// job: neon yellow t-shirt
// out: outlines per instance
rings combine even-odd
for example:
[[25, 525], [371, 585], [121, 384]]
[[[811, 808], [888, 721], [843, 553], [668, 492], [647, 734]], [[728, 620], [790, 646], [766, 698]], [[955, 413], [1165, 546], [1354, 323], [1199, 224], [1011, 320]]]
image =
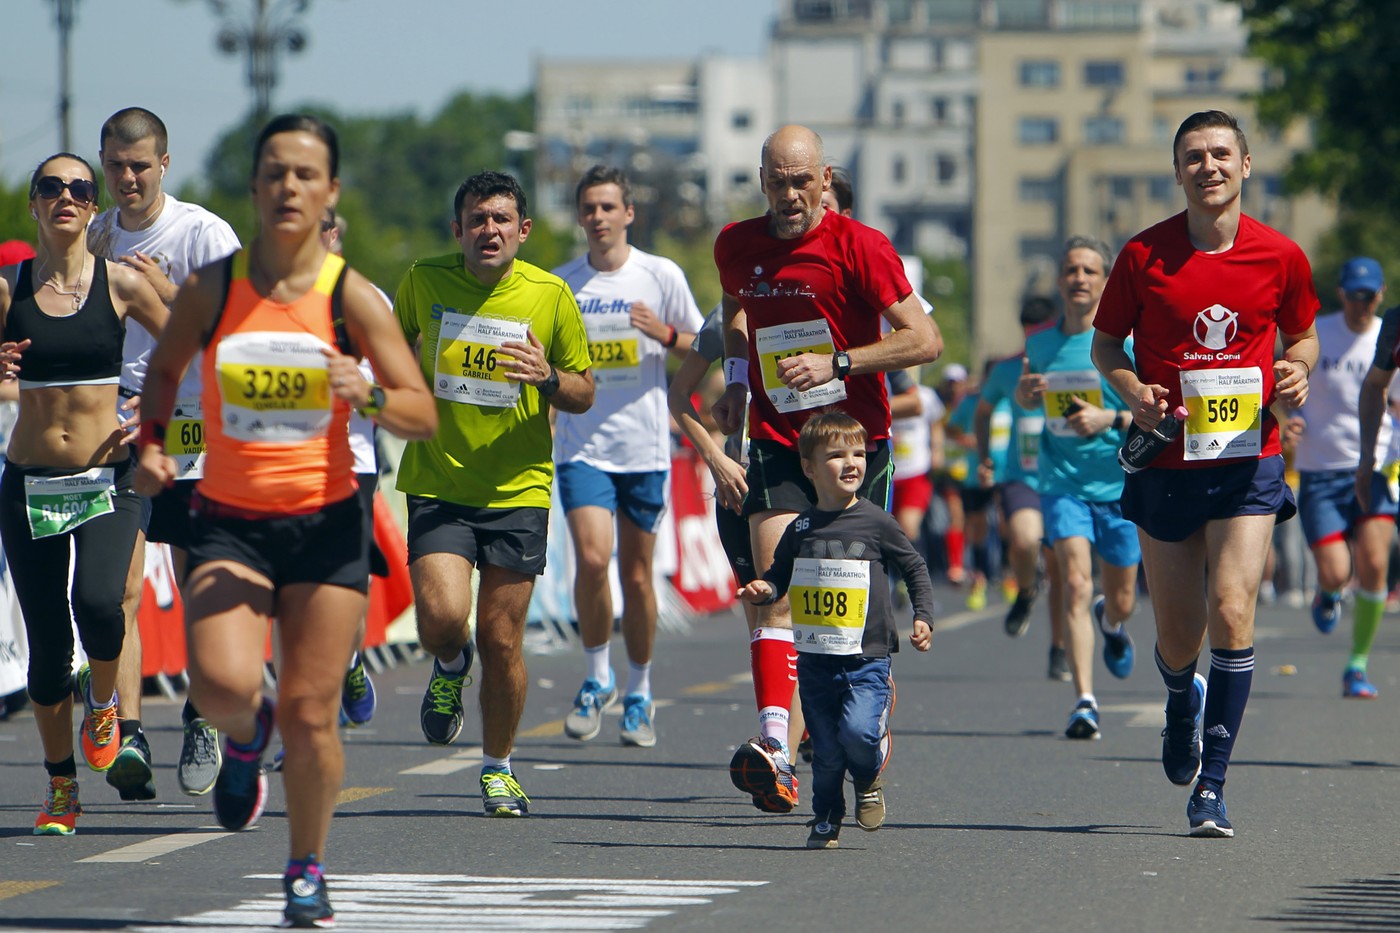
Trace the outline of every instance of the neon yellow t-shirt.
[[438, 406], [439, 428], [432, 440], [408, 442], [398, 473], [397, 488], [404, 493], [480, 508], [549, 507], [553, 474], [552, 441], [546, 404], [536, 388], [505, 380], [497, 361], [498, 346], [506, 340], [524, 340], [527, 327], [543, 345], [546, 357], [559, 371], [582, 372], [591, 367], [586, 330], [572, 291], [559, 277], [516, 258], [511, 274], [491, 288], [465, 270], [461, 253], [415, 261], [397, 292], [393, 310], [410, 344], [421, 336], [420, 365]]

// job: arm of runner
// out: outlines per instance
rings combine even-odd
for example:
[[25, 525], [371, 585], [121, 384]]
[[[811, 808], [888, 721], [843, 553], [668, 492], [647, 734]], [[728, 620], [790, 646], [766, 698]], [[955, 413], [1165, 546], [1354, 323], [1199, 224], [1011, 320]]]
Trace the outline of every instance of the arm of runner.
[[[107, 261], [109, 280], [119, 309], [125, 317], [129, 315], [154, 337], [159, 338], [170, 316], [170, 310], [149, 281], [141, 272], [122, 264]], [[129, 444], [135, 442], [140, 424], [142, 399], [140, 394], [122, 400], [120, 411], [129, 412], [130, 417], [120, 421], [119, 427], [123, 432], [122, 443]]]
[[1095, 329], [1091, 353], [1095, 366], [1128, 406], [1134, 421], [1143, 431], [1152, 431], [1166, 414], [1168, 390], [1159, 384], [1145, 385], [1138, 379], [1134, 365], [1125, 348], [1123, 340]]
[[1282, 334], [1284, 358], [1274, 362], [1275, 394], [1288, 406], [1295, 409], [1303, 405], [1307, 398], [1309, 377], [1312, 369], [1316, 364], [1321, 349], [1314, 324], [1300, 334]]
[[1355, 494], [1363, 514], [1369, 514], [1371, 481], [1376, 459], [1376, 447], [1380, 426], [1387, 412], [1387, 394], [1395, 372], [1371, 365], [1361, 385], [1358, 400], [1359, 438], [1360, 456], [1355, 478]]
[[[881, 312], [893, 329], [881, 339], [866, 346], [845, 348], [851, 363], [849, 375], [881, 373], [935, 361], [944, 349], [941, 336], [931, 317], [924, 312], [916, 296], [912, 294]], [[830, 354], [803, 353], [777, 362], [777, 373], [784, 385], [799, 391], [806, 391], [829, 382], [835, 377], [834, 357]]]
[[723, 301], [725, 377], [726, 387], [724, 392], [711, 408], [711, 414], [721, 431], [730, 435], [741, 428], [749, 394], [748, 379], [748, 341], [745, 314], [737, 299], [725, 293]]
[[172, 306], [179, 289], [165, 274], [158, 263], [149, 256], [134, 250], [132, 254], [119, 257], [119, 262], [135, 270], [145, 278], [160, 299], [167, 306]]
[[747, 489], [742, 467], [727, 456], [700, 421], [700, 416], [693, 403], [692, 396], [709, 370], [710, 362], [696, 352], [689, 352], [668, 389], [668, 406], [683, 434], [695, 447], [711, 472], [715, 484], [717, 501], [720, 506], [739, 514]]
[[923, 414], [923, 405], [916, 385], [912, 385], [903, 392], [891, 392], [889, 401], [892, 419], [914, 418]]
[[[437, 428], [436, 402], [425, 383], [417, 361], [394, 317], [386, 312], [383, 298], [368, 280], [352, 270], [347, 279], [344, 292], [345, 324], [355, 347], [362, 348], [370, 362], [383, 394], [383, 403], [372, 416], [378, 424], [404, 440], [424, 440], [432, 437]], [[371, 386], [365, 379], [353, 358], [341, 355], [335, 349], [326, 349], [332, 391], [359, 410], [372, 403]]]
[[689, 349], [695, 338], [695, 333], [685, 331], [662, 321], [644, 301], [634, 301], [629, 308], [629, 317], [631, 325], [645, 335], [656, 341], [678, 356], [683, 356]]
[[505, 369], [504, 378], [540, 388], [557, 376], [557, 386], [550, 393], [547, 386], [541, 393], [553, 407], [568, 413], [577, 414], [587, 411], [593, 405], [595, 389], [591, 371], [574, 372], [556, 368], [546, 357], [543, 345], [533, 331], [527, 331], [528, 342], [506, 341], [501, 346], [501, 351], [507, 358], [499, 362]]

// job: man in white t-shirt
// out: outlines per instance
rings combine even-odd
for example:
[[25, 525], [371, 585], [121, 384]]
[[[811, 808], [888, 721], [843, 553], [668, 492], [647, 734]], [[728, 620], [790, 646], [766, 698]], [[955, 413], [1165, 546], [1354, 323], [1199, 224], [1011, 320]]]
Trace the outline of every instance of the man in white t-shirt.
[[[1381, 268], [1375, 259], [1357, 256], [1343, 265], [1338, 290], [1342, 312], [1315, 318], [1320, 350], [1306, 403], [1285, 424], [1296, 439], [1294, 466], [1300, 473], [1298, 505], [1302, 528], [1317, 564], [1318, 590], [1312, 606], [1313, 622], [1322, 633], [1333, 631], [1341, 617], [1342, 592], [1355, 575], [1352, 652], [1341, 683], [1343, 698], [1373, 699], [1378, 692], [1366, 676], [1369, 651], [1384, 612], [1390, 543], [1395, 533], [1397, 500], [1383, 471], [1393, 426], [1382, 399], [1393, 375], [1397, 313], [1387, 312], [1385, 328], [1377, 315], [1386, 291]], [[1359, 412], [1363, 388], [1374, 365], [1381, 377], [1373, 391], [1381, 396], [1380, 417], [1367, 427]]]
[[656, 533], [665, 510], [670, 453], [666, 392], [666, 354], [685, 355], [703, 321], [682, 270], [673, 262], [630, 246], [627, 230], [635, 215], [629, 180], [620, 169], [596, 165], [585, 172], [576, 189], [578, 217], [588, 241], [588, 253], [554, 270], [574, 290], [588, 333], [596, 390], [594, 406], [582, 414], [558, 413], [555, 434], [556, 480], [576, 553], [575, 602], [588, 672], [565, 724], [566, 734], [581, 741], [593, 738], [600, 732], [602, 712], [616, 701], [619, 692], [610, 662], [610, 641], [614, 612], [608, 578], [616, 528], [618, 567], [623, 598], [622, 627], [630, 665], [620, 732], [622, 743], [649, 748], [656, 743], [650, 672], [657, 613], [652, 564]]
[[[115, 205], [94, 218], [88, 234], [89, 249], [97, 256], [131, 266], [144, 274], [166, 305], [173, 305], [179, 286], [193, 270], [232, 254], [240, 244], [230, 225], [210, 212], [162, 192], [162, 181], [169, 164], [167, 131], [162, 121], [150, 111], [133, 107], [115, 113], [101, 127], [99, 156], [107, 188]], [[123, 605], [127, 628], [117, 679], [122, 748], [106, 778], [126, 801], [154, 798], [150, 750], [140, 725], [142, 653], [137, 615], [143, 584], [146, 540], [169, 543], [175, 556], [177, 581], [183, 579], [188, 530], [189, 499], [202, 472], [203, 451], [200, 366], [196, 358], [180, 385], [169, 435], [182, 473], [173, 488], [144, 503], [142, 524], [130, 566]], [[219, 743], [214, 731], [187, 701], [184, 711], [184, 738], [178, 771], [180, 785], [187, 794], [205, 794], [212, 788], [220, 763]], [[142, 327], [127, 326], [119, 414], [127, 428], [135, 427], [148, 358], [155, 342]]]

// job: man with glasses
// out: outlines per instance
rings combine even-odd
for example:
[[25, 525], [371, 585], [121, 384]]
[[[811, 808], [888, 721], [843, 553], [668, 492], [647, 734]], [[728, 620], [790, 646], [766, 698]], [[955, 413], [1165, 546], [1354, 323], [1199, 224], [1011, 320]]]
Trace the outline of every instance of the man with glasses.
[[[94, 218], [88, 240], [92, 254], [133, 267], [148, 280], [167, 307], [173, 304], [180, 285], [191, 271], [232, 254], [241, 245], [230, 225], [202, 207], [178, 200], [161, 189], [169, 163], [167, 129], [157, 115], [136, 106], [113, 114], [101, 128], [99, 160], [114, 206]], [[200, 368], [197, 357], [179, 386], [175, 412], [170, 425], [171, 451], [182, 471], [174, 486], [143, 502], [142, 523], [130, 565], [123, 603], [127, 628], [117, 677], [122, 748], [106, 778], [125, 801], [154, 799], [150, 748], [141, 727], [142, 653], [137, 615], [144, 582], [146, 539], [171, 545], [177, 581], [183, 581], [189, 532], [189, 503], [203, 466]], [[220, 747], [213, 729], [187, 701], [183, 711], [184, 735], [177, 776], [183, 792], [199, 796], [211, 791], [220, 766]], [[139, 417], [139, 400], [154, 339], [143, 328], [127, 325], [120, 388], [124, 426], [133, 429]]]

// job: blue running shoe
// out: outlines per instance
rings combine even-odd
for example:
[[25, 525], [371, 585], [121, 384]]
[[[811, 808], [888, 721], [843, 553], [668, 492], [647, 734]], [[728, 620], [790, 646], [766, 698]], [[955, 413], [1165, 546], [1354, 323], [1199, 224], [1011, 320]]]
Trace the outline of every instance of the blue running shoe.
[[1071, 713], [1065, 734], [1070, 739], [1100, 739], [1099, 716], [1096, 707], [1088, 700], [1081, 700]]
[[258, 744], [252, 748], [238, 748], [226, 734], [222, 762], [213, 790], [213, 802], [215, 814], [220, 824], [229, 831], [240, 831], [254, 824], [262, 813], [268, 797], [268, 783], [261, 758], [271, 738], [274, 718], [272, 702], [265, 697], [258, 715], [259, 725]]
[[302, 864], [290, 864], [283, 879], [286, 902], [281, 928], [331, 929], [335, 927], [334, 912], [329, 900], [327, 886], [322, 869], [317, 860], [317, 856], [312, 855]]
[[1120, 626], [1118, 632], [1110, 632], [1104, 627], [1105, 611], [1105, 597], [1101, 595], [1093, 603], [1092, 612], [1100, 630], [1104, 636], [1103, 659], [1110, 673], [1121, 680], [1127, 678], [1134, 669], [1134, 649], [1133, 642], [1125, 626]]
[[650, 748], [656, 744], [656, 736], [653, 723], [656, 708], [650, 697], [640, 694], [630, 694], [623, 698], [623, 710], [620, 737], [622, 744], [632, 746]]
[[568, 736], [581, 741], [586, 741], [596, 737], [601, 729], [601, 719], [603, 712], [616, 702], [618, 694], [616, 679], [611, 677], [607, 687], [591, 677], [584, 681], [575, 699], [572, 711], [566, 716], [564, 724], [565, 731]]
[[1234, 831], [1228, 818], [1221, 788], [1203, 781], [1198, 783], [1188, 803], [1187, 814], [1190, 826], [1189, 835], [1196, 837], [1233, 838]]
[[1342, 595], [1338, 592], [1330, 592], [1319, 590], [1316, 594], [1312, 604], [1311, 611], [1313, 621], [1319, 632], [1326, 634], [1330, 633], [1335, 629], [1341, 618], [1341, 611]]
[[1168, 709], [1166, 716], [1166, 724], [1162, 732], [1162, 764], [1167, 777], [1175, 785], [1188, 786], [1197, 779], [1201, 769], [1202, 739], [1201, 727], [1207, 686], [1206, 678], [1197, 672], [1193, 678], [1192, 703], [1185, 715], [1176, 716]]
[[1375, 699], [1378, 694], [1377, 688], [1367, 679], [1367, 675], [1364, 669], [1350, 667], [1344, 672], [1342, 694], [1344, 698], [1363, 699]]
[[367, 724], [372, 718], [376, 709], [376, 696], [373, 682], [366, 667], [362, 653], [356, 652], [355, 663], [348, 669], [343, 682], [341, 702], [341, 723], [352, 728]]

